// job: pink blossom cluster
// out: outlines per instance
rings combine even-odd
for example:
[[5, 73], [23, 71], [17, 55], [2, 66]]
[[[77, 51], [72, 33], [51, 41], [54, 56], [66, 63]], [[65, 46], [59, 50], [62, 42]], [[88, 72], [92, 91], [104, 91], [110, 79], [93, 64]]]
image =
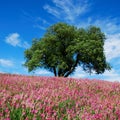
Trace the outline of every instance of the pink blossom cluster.
[[26, 76], [18, 75], [0, 74], [0, 120], [13, 120], [19, 118], [18, 120], [120, 120], [120, 83], [118, 82], [110, 82], [99, 80], [77, 79], [67, 78], [47, 77], [42, 77]]

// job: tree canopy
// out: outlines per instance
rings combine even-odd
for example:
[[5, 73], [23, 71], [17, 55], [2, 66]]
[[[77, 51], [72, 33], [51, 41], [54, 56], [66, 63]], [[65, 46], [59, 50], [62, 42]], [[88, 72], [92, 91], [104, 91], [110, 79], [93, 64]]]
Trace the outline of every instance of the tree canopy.
[[110, 65], [106, 62], [106, 58], [104, 53], [104, 49], [105, 35], [101, 30], [101, 29], [95, 26], [91, 26], [86, 29], [82, 28], [78, 28], [74, 26], [64, 23], [58, 23], [49, 27], [43, 37], [39, 39], [34, 39], [32, 43], [32, 45], [29, 49], [25, 50], [25, 55], [26, 61], [24, 65], [28, 68], [29, 72], [34, 70], [40, 67], [41, 68], [45, 68], [49, 70], [54, 73], [55, 76], [62, 76], [67, 77], [74, 72], [77, 66], [82, 66], [83, 70], [91, 74], [93, 71], [97, 74], [101, 74], [105, 72], [105, 70], [110, 70]]

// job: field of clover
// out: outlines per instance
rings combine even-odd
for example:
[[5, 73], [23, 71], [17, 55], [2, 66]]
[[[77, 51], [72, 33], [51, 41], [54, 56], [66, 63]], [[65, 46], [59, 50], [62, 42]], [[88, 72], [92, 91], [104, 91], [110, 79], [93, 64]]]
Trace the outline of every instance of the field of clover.
[[120, 83], [118, 82], [110, 82], [99, 80], [77, 79], [67, 78], [47, 77], [42, 77], [28, 76], [16, 75], [4, 74], [0, 74], [0, 120], [120, 120]]

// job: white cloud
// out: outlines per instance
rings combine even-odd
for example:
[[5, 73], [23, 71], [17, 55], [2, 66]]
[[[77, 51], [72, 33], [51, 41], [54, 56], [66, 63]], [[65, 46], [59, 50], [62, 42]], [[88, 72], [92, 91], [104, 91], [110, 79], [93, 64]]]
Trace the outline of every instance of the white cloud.
[[29, 43], [25, 41], [21, 43], [21, 47], [25, 48], [29, 48], [31, 46], [28, 44]]
[[84, 22], [82, 22], [84, 23], [80, 25], [85, 26], [94, 25], [100, 27], [102, 30], [103, 31], [106, 33], [112, 34], [118, 32], [120, 29], [118, 26], [120, 26], [118, 23], [118, 19], [114, 19], [109, 17], [104, 18], [106, 17], [102, 18], [96, 18], [90, 17]]
[[69, 22], [75, 22], [75, 21], [77, 18], [88, 10], [88, 6], [89, 6], [87, 2], [87, 0], [84, 0], [84, 2], [81, 0], [75, 0], [77, 1], [71, 0], [60, 0], [62, 1], [58, 0], [52, 0], [52, 1], [54, 5], [54, 7], [49, 5], [48, 4], [44, 6], [44, 9], [48, 11], [47, 12], [60, 19], [65, 20]]
[[77, 67], [75, 73], [69, 77], [75, 78], [79, 78], [77, 79], [82, 78], [96, 79], [99, 79], [113, 82], [115, 81], [119, 81], [120, 83], [120, 74], [114, 69], [113, 69], [110, 71], [105, 71], [105, 73], [99, 75], [93, 74], [89, 75], [89, 74], [84, 72], [81, 67]]
[[20, 36], [18, 33], [11, 33], [13, 34], [9, 34], [5, 39], [5, 42], [15, 47], [16, 46], [18, 46], [24, 48], [28, 48], [29, 46], [29, 44], [25, 41], [21, 41]]
[[46, 30], [46, 27], [42, 25], [38, 24], [34, 25], [35, 28], [38, 28], [42, 30]]
[[46, 10], [51, 14], [58, 18], [60, 15], [60, 13], [58, 12], [59, 11], [54, 8], [48, 5], [45, 5], [44, 8]]
[[78, 78], [86, 78], [88, 74], [83, 71], [83, 69], [79, 66], [77, 67], [76, 68], [76, 69], [74, 73], [72, 73], [74, 74], [69, 77]]
[[108, 34], [112, 34], [117, 32], [120, 31], [120, 27], [119, 29], [120, 25], [119, 26], [116, 19], [106, 18], [107, 19], [102, 19], [96, 20], [94, 24], [97, 26], [101, 27], [104, 32]]
[[39, 22], [45, 25], [50, 25], [50, 23], [46, 20], [40, 17], [38, 17], [34, 20], [37, 22]]
[[116, 34], [109, 35], [108, 34], [107, 39], [104, 46], [106, 57], [108, 61], [109, 61], [115, 58], [120, 57], [120, 45], [119, 47], [120, 43], [120, 33]]
[[110, 70], [112, 71], [106, 71], [103, 75], [104, 79], [108, 81], [114, 82], [115, 81], [119, 81], [120, 83], [120, 74], [118, 73], [117, 72], [115, 69]]
[[12, 67], [13, 66], [13, 62], [10, 60], [4, 59], [0, 59], [0, 65], [4, 67]]
[[44, 75], [42, 76], [46, 75], [50, 75], [52, 73], [44, 69], [40, 69], [40, 70], [35, 71], [35, 74], [40, 75]]
[[82, 22], [79, 23], [81, 24], [76, 23], [77, 27], [87, 27], [91, 25], [93, 25], [101, 28], [104, 33], [109, 34], [114, 34], [119, 32], [120, 30], [120, 23], [118, 23], [119, 19], [115, 18], [114, 19], [110, 17], [103, 17], [105, 18], [99, 17], [95, 17], [97, 18], [92, 17], [88, 17], [87, 19]]
[[31, 25], [32, 24], [34, 28], [38, 28], [42, 30], [46, 30], [46, 28], [50, 25], [52, 24], [48, 22], [49, 21], [41, 17], [35, 16], [28, 12], [23, 10], [22, 13], [23, 11], [23, 15], [30, 23], [31, 21]]
[[6, 38], [6, 43], [11, 44], [13, 46], [20, 46], [20, 42], [21, 42], [19, 37], [21, 36], [17, 33], [12, 33], [14, 34], [9, 34]]

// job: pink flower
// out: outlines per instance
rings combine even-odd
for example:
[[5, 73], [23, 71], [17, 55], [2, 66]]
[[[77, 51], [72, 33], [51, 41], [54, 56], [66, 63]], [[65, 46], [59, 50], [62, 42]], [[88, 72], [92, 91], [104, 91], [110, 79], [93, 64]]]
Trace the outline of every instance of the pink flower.
[[44, 119], [51, 120], [57, 120], [58, 118], [58, 114], [60, 114], [60, 120], [62, 120], [66, 115], [68, 120], [69, 119], [76, 119], [76, 116], [77, 117], [83, 120], [106, 120], [107, 118], [111, 120], [119, 119], [120, 117], [120, 83], [116, 83], [104, 81], [96, 80], [81, 79], [79, 80], [70, 78], [44, 77], [32, 77], [12, 75], [0, 75], [1, 80], [0, 83], [0, 107], [1, 109], [0, 116], [4, 120], [10, 120], [9, 115], [10, 117], [10, 112], [12, 108], [22, 108], [22, 116], [26, 117], [26, 120], [30, 119], [29, 118], [29, 114], [27, 117], [26, 110], [27, 110], [32, 114], [34, 115], [33, 119], [37, 119], [35, 118], [39, 113], [41, 118], [41, 119], [46, 120]]
[[10, 120], [10, 118], [6, 118], [5, 120]]
[[10, 111], [7, 109], [5, 109], [5, 112], [8, 113]]
[[35, 114], [39, 111], [37, 110], [32, 110], [32, 113]]
[[44, 118], [45, 116], [44, 112], [43, 114], [42, 112], [41, 117]]

